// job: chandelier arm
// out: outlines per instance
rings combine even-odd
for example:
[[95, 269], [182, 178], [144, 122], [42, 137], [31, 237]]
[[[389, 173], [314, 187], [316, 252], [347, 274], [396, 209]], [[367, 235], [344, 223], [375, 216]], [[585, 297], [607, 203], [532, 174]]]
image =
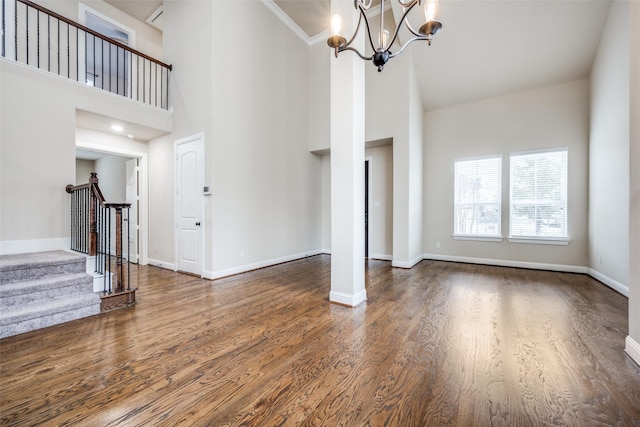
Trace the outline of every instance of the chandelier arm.
[[406, 19], [405, 24], [407, 28], [414, 36], [418, 37], [425, 36], [418, 31], [417, 31], [413, 28], [408, 20], [407, 21]]
[[376, 51], [376, 48], [373, 42], [373, 40], [371, 36], [371, 32], [368, 19], [366, 15], [364, 8], [360, 8], [360, 18], [359, 16], [358, 26], [354, 35], [347, 45], [348, 47], [355, 38], [361, 22], [363, 17], [366, 26], [367, 34], [369, 41], [371, 47], [374, 52]]
[[[362, 7], [366, 10], [367, 10], [371, 7], [373, 0], [369, 0], [367, 3], [363, 2], [363, 0], [355, 0], [355, 2], [354, 3], [362, 5]], [[357, 4], [356, 7], [358, 7]]]
[[400, 0], [397, 0], [400, 6], [404, 7], [402, 8], [408, 7], [412, 7], [416, 5], [417, 4], [419, 5], [421, 2], [421, 0], [410, 0], [406, 2], [406, 3]]
[[413, 0], [413, 4], [407, 8], [406, 7], [406, 11], [403, 7], [403, 14], [400, 20], [400, 24], [397, 26], [392, 39], [389, 45], [390, 48], [393, 45], [395, 41], [398, 36], [403, 20], [411, 32], [416, 36], [420, 36], [420, 34], [415, 32], [411, 27], [410, 28], [409, 22], [406, 18], [415, 5], [418, 3], [417, 0]]
[[[348, 50], [353, 50], [356, 52], [358, 51], [354, 49], [349, 47], [355, 39], [358, 33], [363, 17], [364, 17], [365, 22], [367, 29], [367, 34], [371, 45], [374, 51], [375, 51], [371, 37], [368, 20], [362, 8], [362, 4], [360, 0], [356, 0], [355, 4], [356, 4], [360, 12], [358, 23], [352, 37], [339, 51]], [[362, 55], [358, 54], [363, 58]]]
[[347, 47], [342, 48], [341, 47], [340, 52], [348, 50], [355, 52], [361, 59], [366, 60], [372, 60], [373, 56], [374, 55], [367, 57], [363, 55], [356, 49], [352, 47], [347, 46]]
[[389, 58], [392, 58], [398, 55], [411, 43], [415, 41], [429, 40], [428, 39], [428, 37], [423, 35], [419, 35], [419, 36], [414, 37], [407, 41], [401, 48], [401, 49], [396, 52], [392, 53], [390, 52]]

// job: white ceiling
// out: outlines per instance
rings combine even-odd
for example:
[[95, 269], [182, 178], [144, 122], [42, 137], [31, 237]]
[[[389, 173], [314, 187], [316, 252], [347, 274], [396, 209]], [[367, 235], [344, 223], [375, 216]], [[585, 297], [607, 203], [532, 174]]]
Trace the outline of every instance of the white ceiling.
[[[423, 43], [413, 43], [408, 49], [412, 49], [424, 107], [428, 110], [442, 108], [546, 85], [550, 85], [588, 77], [606, 19], [611, 0], [440, 0], [439, 16], [444, 28], [435, 36], [432, 46], [428, 47]], [[311, 39], [324, 31], [328, 26], [330, 11], [330, 0], [273, 0]], [[162, 0], [106, 0], [111, 4], [143, 21], [162, 4]], [[386, 67], [393, 67], [393, 58]], [[421, 23], [416, 21], [414, 27], [419, 27]]]

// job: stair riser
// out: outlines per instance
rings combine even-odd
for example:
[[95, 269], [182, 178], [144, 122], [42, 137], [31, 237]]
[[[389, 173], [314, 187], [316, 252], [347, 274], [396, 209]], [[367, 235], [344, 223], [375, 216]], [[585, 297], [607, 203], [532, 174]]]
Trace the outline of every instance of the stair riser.
[[82, 318], [98, 314], [100, 313], [100, 305], [93, 305], [84, 307], [69, 311], [57, 313], [21, 321], [0, 327], [0, 338], [3, 338], [63, 323]]
[[52, 265], [48, 264], [36, 265], [28, 265], [21, 268], [17, 268], [5, 271], [4, 270], [0, 276], [0, 285], [26, 281], [31, 281], [53, 276], [82, 273], [86, 271], [86, 262], [83, 257], [76, 260], [61, 264], [56, 264]]
[[43, 300], [50, 300], [56, 298], [63, 298], [66, 296], [92, 292], [93, 290], [92, 282], [90, 278], [88, 282], [85, 279], [84, 283], [74, 283], [66, 284], [62, 286], [54, 288], [40, 290], [32, 292], [9, 296], [4, 296], [0, 294], [0, 308], [5, 309], [15, 306], [29, 304]]

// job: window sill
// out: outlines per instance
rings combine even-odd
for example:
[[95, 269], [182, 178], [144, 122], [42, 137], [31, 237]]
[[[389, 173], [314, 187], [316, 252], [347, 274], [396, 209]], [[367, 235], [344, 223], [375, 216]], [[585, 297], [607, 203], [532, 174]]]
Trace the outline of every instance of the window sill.
[[547, 238], [525, 237], [509, 237], [508, 241], [512, 243], [531, 244], [556, 245], [567, 246], [570, 242], [570, 238]]
[[453, 238], [456, 240], [478, 241], [489, 242], [502, 242], [503, 238], [501, 237], [482, 236], [460, 235], [453, 235]]

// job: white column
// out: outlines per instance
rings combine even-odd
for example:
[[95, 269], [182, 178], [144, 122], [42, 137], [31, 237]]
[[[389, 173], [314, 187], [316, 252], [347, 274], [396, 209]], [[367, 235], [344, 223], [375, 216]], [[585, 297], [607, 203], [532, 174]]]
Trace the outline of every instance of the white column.
[[[352, 52], [347, 51], [340, 54], [338, 58], [332, 57], [330, 66], [331, 150], [331, 282], [330, 301], [349, 306], [356, 306], [366, 300], [364, 273], [364, 140], [365, 136], [364, 119], [365, 94], [364, 89], [364, 61]], [[349, 40], [357, 22], [357, 16], [352, 1], [332, 0], [332, 14], [338, 13], [342, 17], [343, 23], [342, 35]], [[362, 52], [363, 36], [361, 27], [361, 33], [354, 44]]]

